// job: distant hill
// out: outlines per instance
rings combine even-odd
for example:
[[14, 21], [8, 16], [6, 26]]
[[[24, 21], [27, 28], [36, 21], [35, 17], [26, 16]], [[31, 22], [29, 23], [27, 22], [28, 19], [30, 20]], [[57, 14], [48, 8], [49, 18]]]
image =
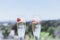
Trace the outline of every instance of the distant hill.
[[[3, 21], [5, 22], [0, 22], [0, 30], [4, 28], [5, 28], [5, 27], [10, 29], [11, 28], [15, 25], [16, 22], [12, 21]], [[4, 25], [5, 24], [7, 25]]]
[[43, 20], [41, 23], [42, 26], [53, 27], [51, 26], [55, 27], [60, 26], [60, 20]]
[[41, 24], [42, 28], [41, 26], [42, 30], [40, 31], [46, 31], [51, 27], [55, 28], [60, 27], [60, 20], [44, 20], [40, 22], [42, 23]]

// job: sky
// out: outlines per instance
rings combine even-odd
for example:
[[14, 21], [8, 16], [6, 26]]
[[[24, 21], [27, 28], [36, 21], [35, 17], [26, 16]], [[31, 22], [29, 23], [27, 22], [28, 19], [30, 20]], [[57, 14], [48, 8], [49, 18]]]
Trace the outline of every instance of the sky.
[[23, 18], [27, 20], [32, 20], [34, 18], [38, 19], [37, 18], [37, 16], [39, 20], [47, 20], [60, 19], [60, 0], [0, 0], [0, 21], [4, 21], [13, 20], [15, 21], [17, 17]]

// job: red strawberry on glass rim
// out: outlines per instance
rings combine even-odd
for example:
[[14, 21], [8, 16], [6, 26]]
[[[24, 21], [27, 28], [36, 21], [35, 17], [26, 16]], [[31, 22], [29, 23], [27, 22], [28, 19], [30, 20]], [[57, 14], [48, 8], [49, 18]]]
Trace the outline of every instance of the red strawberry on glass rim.
[[22, 20], [19, 18], [17, 18], [17, 22], [20, 22]]
[[36, 20], [32, 20], [32, 23], [36, 23]]

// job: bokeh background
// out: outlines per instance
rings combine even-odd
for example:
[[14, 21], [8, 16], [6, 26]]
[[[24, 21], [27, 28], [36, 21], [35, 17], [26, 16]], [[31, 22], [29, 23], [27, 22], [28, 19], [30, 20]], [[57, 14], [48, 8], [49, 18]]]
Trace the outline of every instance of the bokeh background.
[[[15, 34], [18, 35], [17, 33], [16, 24], [16, 18], [19, 17], [23, 19], [25, 19], [26, 23], [28, 23], [29, 20], [29, 22], [34, 18], [40, 20], [41, 22], [41, 31], [40, 38], [41, 40], [47, 38], [45, 39], [49, 40], [53, 39], [51, 40], [55, 39], [53, 40], [60, 38], [58, 37], [60, 33], [59, 29], [60, 27], [60, 0], [0, 0], [0, 28], [1, 26], [0, 30], [1, 32], [0, 33], [3, 32], [3, 36], [4, 34], [6, 38], [8, 35], [6, 34], [9, 34], [10, 30], [13, 30], [11, 29], [15, 30]], [[31, 25], [27, 24], [27, 30], [29, 29], [28, 26], [29, 26]], [[33, 36], [31, 36], [31, 40], [33, 39]], [[29, 35], [30, 35], [29, 32], [27, 32], [28, 34]], [[29, 31], [31, 31], [30, 29]], [[39, 18], [37, 18], [37, 17], [38, 17]], [[7, 32], [7, 30], [8, 30], [8, 31]], [[5, 32], [6, 32], [6, 33], [5, 34]], [[33, 35], [33, 34], [32, 33], [32, 35]]]

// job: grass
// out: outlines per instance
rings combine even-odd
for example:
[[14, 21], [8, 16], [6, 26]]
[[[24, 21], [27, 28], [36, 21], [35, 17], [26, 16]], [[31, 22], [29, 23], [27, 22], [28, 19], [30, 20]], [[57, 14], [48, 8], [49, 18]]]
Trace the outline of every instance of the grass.
[[[42, 32], [41, 32], [40, 36], [40, 40], [43, 40], [45, 38], [47, 40], [60, 40], [60, 39], [55, 39], [51, 36], [53, 35], [48, 36], [49, 34], [50, 33]], [[29, 37], [30, 40], [34, 40], [32, 36], [31, 37], [30, 39]]]

